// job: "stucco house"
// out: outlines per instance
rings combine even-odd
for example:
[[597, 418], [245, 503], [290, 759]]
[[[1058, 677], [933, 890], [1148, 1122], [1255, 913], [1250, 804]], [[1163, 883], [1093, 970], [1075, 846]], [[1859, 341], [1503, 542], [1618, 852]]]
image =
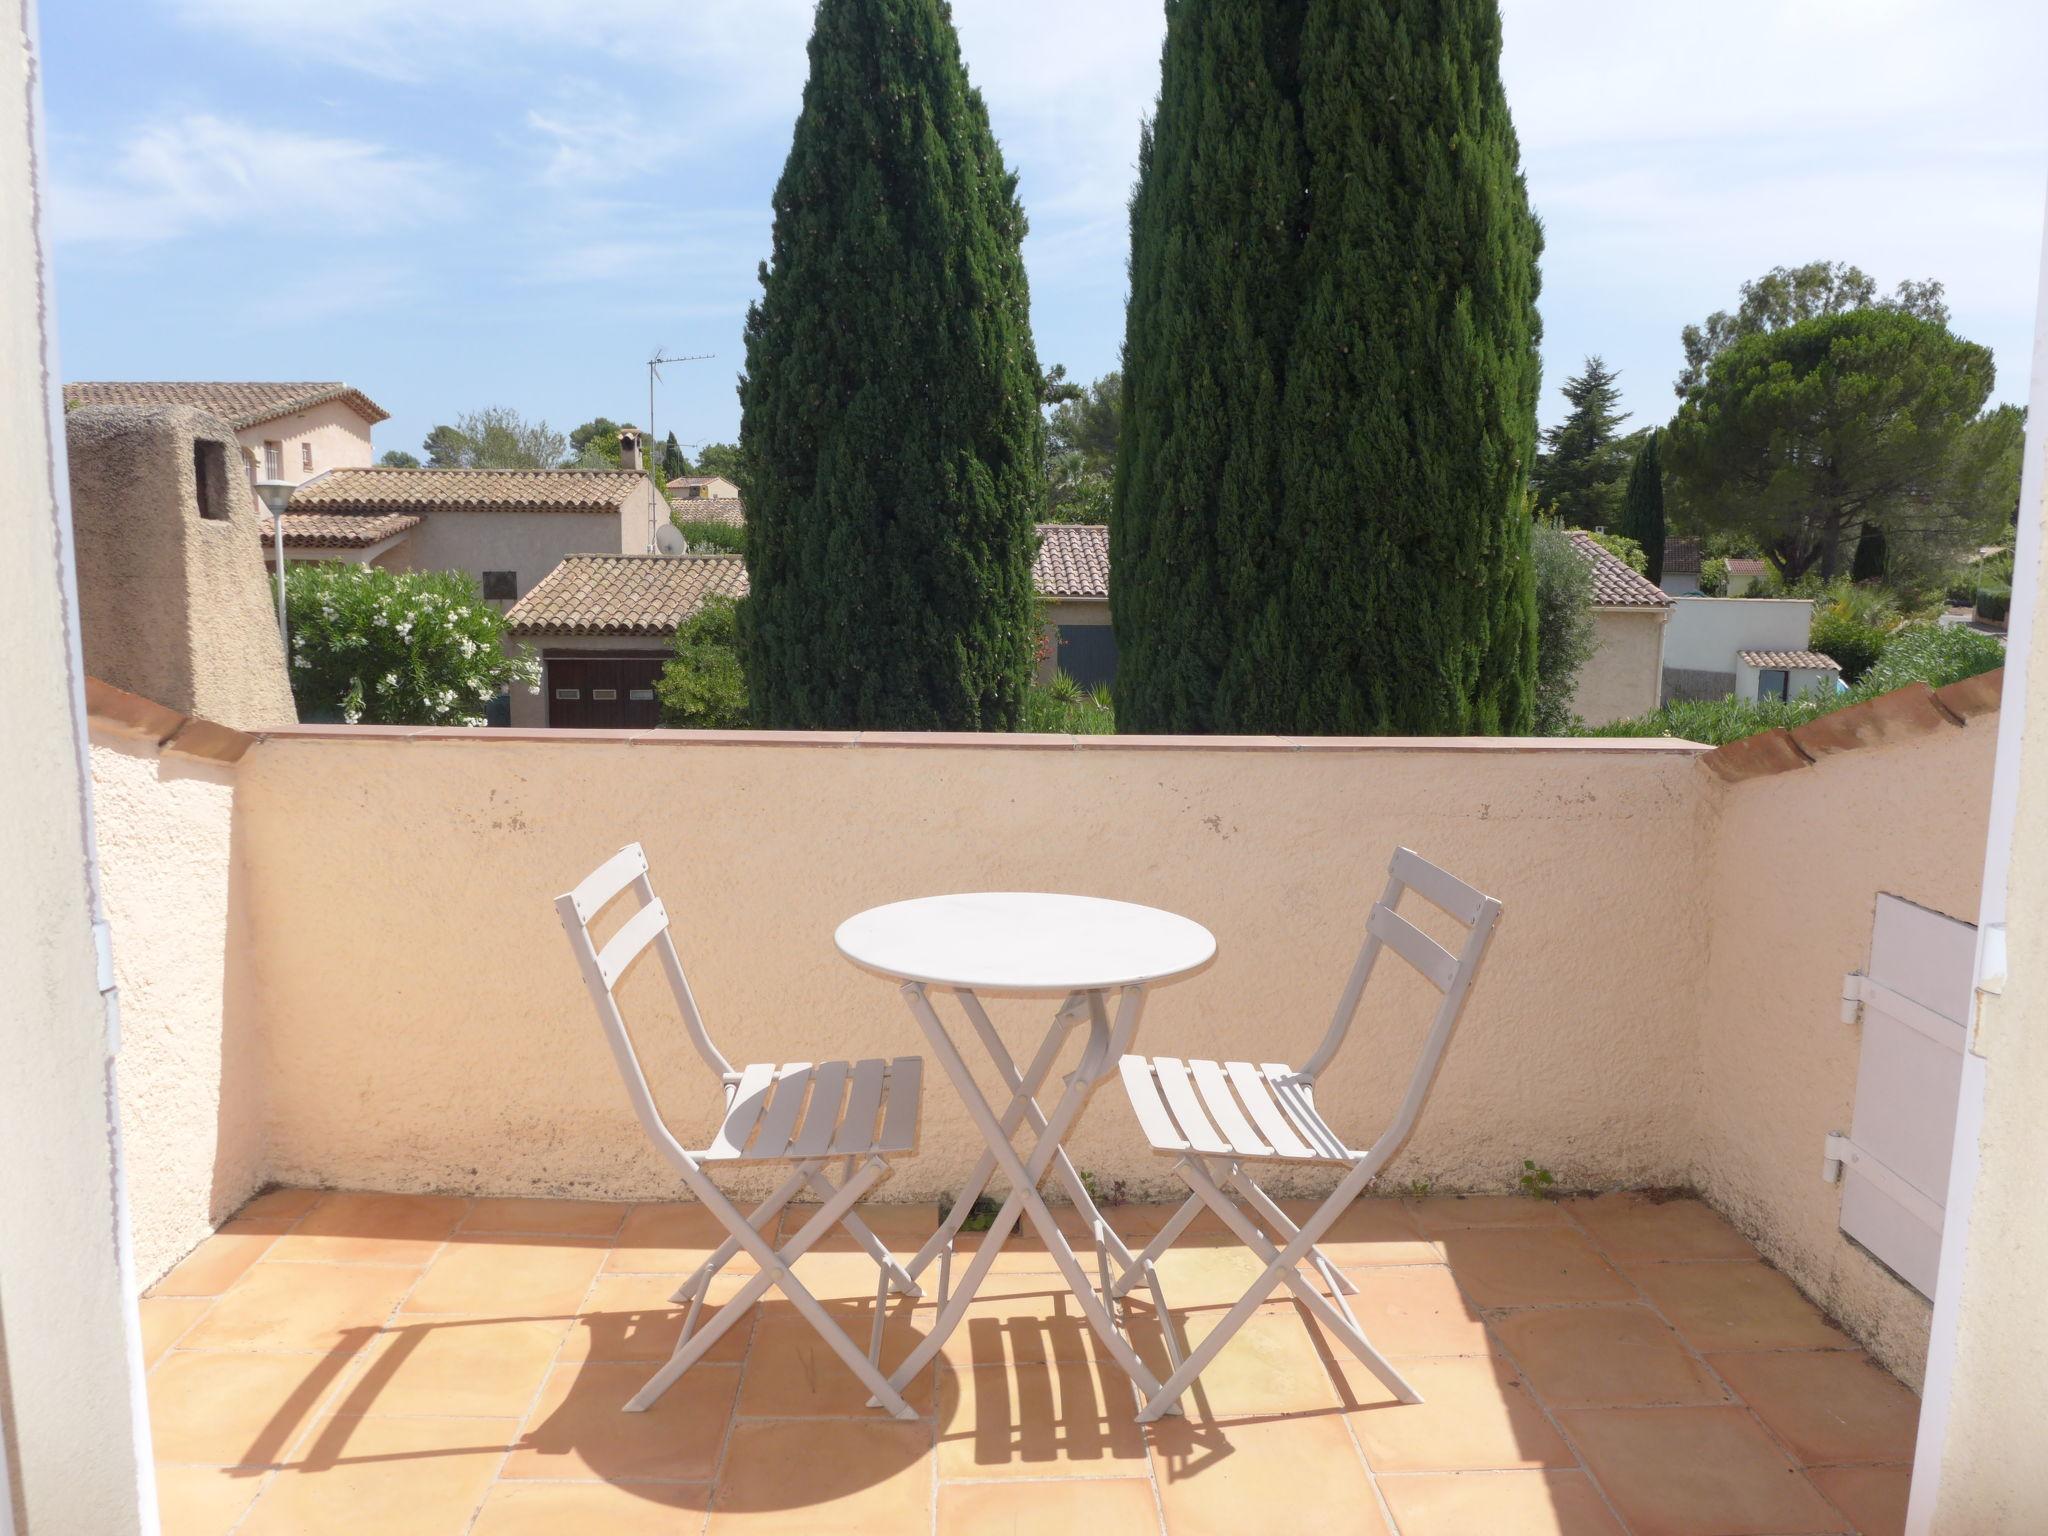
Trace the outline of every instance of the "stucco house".
[[[1814, 604], [1810, 599], [1783, 599], [1683, 596], [1671, 599], [1671, 619], [1665, 647], [1662, 700], [1718, 700], [1735, 694], [1745, 698], [1794, 697], [1819, 682], [1821, 673], [1837, 674], [1834, 663], [1824, 656], [1792, 664], [1746, 662], [1747, 656], [1817, 657], [1808, 648]], [[1775, 674], [1786, 672], [1807, 675], [1782, 678]]]
[[744, 559], [735, 555], [688, 556], [573, 554], [566, 557], [506, 614], [509, 643], [535, 647], [543, 667], [538, 693], [519, 686], [512, 689], [510, 723], [514, 727], [582, 727], [651, 728], [660, 722], [653, 686], [671, 652], [676, 629], [712, 595], [743, 598], [749, 587]]
[[1575, 550], [1591, 566], [1596, 650], [1580, 671], [1572, 709], [1588, 726], [1596, 726], [1650, 712], [1657, 707], [1664, 665], [1665, 633], [1673, 602], [1667, 594], [1580, 529], [1570, 531]]
[[1813, 692], [1832, 693], [1840, 677], [1840, 667], [1829, 655], [1809, 650], [1776, 651], [1751, 649], [1738, 652], [1734, 696], [1746, 700], [1795, 699]]
[[675, 517], [683, 521], [709, 522], [737, 527], [745, 524], [745, 507], [736, 483], [722, 476], [688, 476], [667, 481], [667, 492]]
[[1056, 671], [1063, 671], [1087, 688], [1114, 680], [1118, 654], [1109, 609], [1109, 532], [1105, 525], [1040, 524], [1041, 543], [1033, 567], [1033, 582], [1043, 605], [1044, 624], [1037, 669], [1037, 680], [1050, 683]]
[[[287, 560], [341, 560], [399, 569], [464, 570], [477, 577], [486, 598], [510, 603], [527, 594], [569, 554], [652, 554], [654, 529], [667, 520], [651, 477], [631, 471], [358, 468], [321, 474], [296, 489], [283, 521]], [[267, 555], [273, 536], [266, 520], [262, 538]]]
[[390, 415], [360, 391], [342, 382], [138, 382], [92, 381], [65, 385], [65, 409], [97, 405], [194, 407], [225, 421], [234, 432], [247, 477], [301, 483], [333, 470], [368, 467], [373, 463], [372, 428]]

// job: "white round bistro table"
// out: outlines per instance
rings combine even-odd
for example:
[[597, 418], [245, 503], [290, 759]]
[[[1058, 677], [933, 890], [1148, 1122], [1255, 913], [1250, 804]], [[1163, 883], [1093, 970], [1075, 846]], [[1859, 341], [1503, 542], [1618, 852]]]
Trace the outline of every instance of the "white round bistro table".
[[[1134, 1257], [1103, 1219], [1062, 1148], [1092, 1091], [1130, 1049], [1150, 987], [1185, 978], [1205, 968], [1215, 956], [1215, 937], [1199, 923], [1155, 908], [1099, 898], [1041, 893], [976, 893], [919, 898], [870, 909], [844, 921], [834, 937], [839, 950], [858, 967], [900, 982], [900, 991], [987, 1144], [942, 1226], [907, 1267], [913, 1279], [944, 1253], [998, 1167], [1009, 1181], [1010, 1193], [955, 1290], [943, 1296], [934, 1326], [889, 1379], [900, 1392], [937, 1353], [959, 1323], [1019, 1217], [1028, 1216], [1105, 1346], [1146, 1396], [1158, 1390], [1156, 1379], [1117, 1328], [1108, 1304], [1110, 1257], [1127, 1270]], [[984, 996], [1063, 999], [1038, 1052], [1020, 1073], [980, 1001]], [[930, 998], [932, 990], [952, 992], [1012, 1096], [999, 1116], [984, 1096]], [[1049, 1169], [1057, 1175], [1095, 1236], [1100, 1294], [1037, 1190]], [[1070, 1032], [1085, 1019], [1089, 1033], [1080, 1061], [1049, 1115], [1035, 1101]], [[1012, 1140], [1021, 1124], [1035, 1136], [1022, 1156]]]

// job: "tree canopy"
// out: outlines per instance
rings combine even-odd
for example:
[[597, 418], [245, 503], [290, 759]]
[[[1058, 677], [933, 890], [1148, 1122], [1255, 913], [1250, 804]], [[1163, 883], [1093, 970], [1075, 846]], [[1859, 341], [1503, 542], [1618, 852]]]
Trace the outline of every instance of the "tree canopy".
[[2003, 497], [2003, 481], [1992, 468], [2008, 418], [1976, 424], [1995, 377], [1989, 349], [1956, 337], [1942, 322], [1890, 304], [1832, 312], [1743, 335], [1713, 354], [1665, 436], [1664, 458], [1696, 522], [1751, 538], [1788, 582], [1813, 571], [1825, 579], [1844, 571], [1866, 527], [1880, 530], [1891, 550], [1910, 539], [1968, 542], [1969, 532], [1997, 514], [1985, 497]]
[[422, 467], [419, 457], [403, 450], [391, 449], [385, 451], [378, 460], [379, 465], [384, 467], [414, 469]]
[[723, 477], [739, 485], [742, 469], [741, 453], [738, 445], [727, 443], [709, 443], [701, 446], [697, 454], [694, 473], [706, 477]]
[[1817, 261], [1794, 267], [1781, 266], [1741, 286], [1742, 300], [1735, 312], [1717, 311], [1699, 325], [1688, 325], [1681, 334], [1686, 361], [1675, 385], [1682, 400], [1704, 381], [1708, 363], [1740, 339], [1825, 315], [1866, 308], [1889, 308], [1946, 326], [1950, 319], [1941, 282], [1908, 280], [1900, 282], [1889, 297], [1879, 298], [1875, 281], [1854, 265]]
[[453, 425], [436, 425], [423, 442], [428, 466], [448, 468], [551, 469], [561, 465], [567, 440], [543, 420], [530, 422], [510, 407], [494, 406], [460, 416]]
[[1106, 523], [1109, 518], [1121, 417], [1122, 375], [1112, 371], [1084, 387], [1065, 381], [1064, 368], [1056, 366], [1048, 376], [1045, 462], [1047, 489], [1045, 522]]
[[1499, 65], [1502, 26], [1495, 0], [1179, 0], [1169, 8], [1160, 99], [1139, 148], [1112, 527], [1112, 603], [1120, 655], [1115, 695], [1119, 728], [1143, 731], [1518, 733], [1531, 727], [1535, 688], [1535, 613], [1524, 492], [1535, 452], [1540, 229], [1530, 209]]
[[780, 727], [1013, 728], [1019, 717], [1038, 631], [1031, 577], [1035, 520], [1043, 503], [1040, 386], [1021, 245], [1027, 224], [981, 97], [969, 82], [945, 0], [819, 0], [809, 50], [810, 71], [788, 159], [775, 191], [772, 254], [747, 320], [741, 444], [750, 591], [744, 626], [752, 710], [761, 724]]
[[663, 445], [659, 468], [665, 482], [689, 476], [695, 473], [672, 430], [667, 435]]
[[1591, 528], [1610, 527], [1619, 522], [1623, 484], [1630, 470], [1630, 456], [1618, 441], [1618, 426], [1630, 414], [1619, 410], [1618, 376], [1598, 354], [1586, 358], [1581, 373], [1568, 379], [1561, 390], [1572, 407], [1564, 419], [1543, 434], [1543, 449], [1538, 455], [1531, 479], [1538, 506], [1570, 527]]

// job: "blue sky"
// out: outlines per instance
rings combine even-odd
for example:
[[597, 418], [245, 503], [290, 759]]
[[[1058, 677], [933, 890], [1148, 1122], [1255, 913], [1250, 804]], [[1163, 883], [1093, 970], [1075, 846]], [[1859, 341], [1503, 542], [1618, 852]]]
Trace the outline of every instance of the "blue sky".
[[[66, 378], [345, 378], [393, 412], [376, 443], [415, 450], [428, 427], [468, 409], [505, 403], [564, 430], [595, 414], [642, 420], [650, 351], [717, 356], [667, 370], [655, 424], [691, 443], [735, 436], [742, 319], [768, 245], [768, 205], [803, 85], [809, 0], [41, 0], [61, 353]], [[1544, 421], [1560, 413], [1557, 385], [1591, 351], [1618, 367], [1638, 424], [1668, 416], [1682, 325], [1736, 302], [1738, 283], [1775, 265], [1825, 257], [1857, 262], [1887, 286], [1909, 275], [1946, 281], [1958, 331], [1995, 348], [2001, 399], [2024, 399], [2048, 177], [2048, 7], [2037, 0], [1506, 0], [1506, 72], [1534, 202], [1546, 222]], [[1084, 379], [1115, 366], [1121, 339], [1127, 201], [1140, 122], [1157, 90], [1158, 0], [954, 0], [966, 58], [1023, 189], [1038, 353]]]

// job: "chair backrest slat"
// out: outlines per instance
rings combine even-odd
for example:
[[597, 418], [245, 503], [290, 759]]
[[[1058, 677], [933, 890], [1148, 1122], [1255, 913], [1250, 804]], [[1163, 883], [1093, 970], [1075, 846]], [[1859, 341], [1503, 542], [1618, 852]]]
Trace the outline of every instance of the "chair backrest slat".
[[607, 860], [568, 893], [576, 916], [585, 925], [633, 881], [647, 874], [648, 868], [643, 849], [636, 843], [627, 846]]
[[1397, 850], [1390, 864], [1390, 875], [1396, 880], [1440, 908], [1468, 928], [1476, 922], [1489, 898], [1476, 889], [1425, 860], [1411, 850], [1402, 848]]
[[613, 936], [597, 955], [598, 969], [607, 987], [615, 987], [621, 975], [646, 946], [668, 927], [668, 918], [664, 905], [656, 898], [639, 909]]
[[1368, 931], [1391, 947], [1441, 991], [1448, 990], [1456, 975], [1457, 960], [1450, 952], [1388, 906], [1375, 905], [1369, 918]]

